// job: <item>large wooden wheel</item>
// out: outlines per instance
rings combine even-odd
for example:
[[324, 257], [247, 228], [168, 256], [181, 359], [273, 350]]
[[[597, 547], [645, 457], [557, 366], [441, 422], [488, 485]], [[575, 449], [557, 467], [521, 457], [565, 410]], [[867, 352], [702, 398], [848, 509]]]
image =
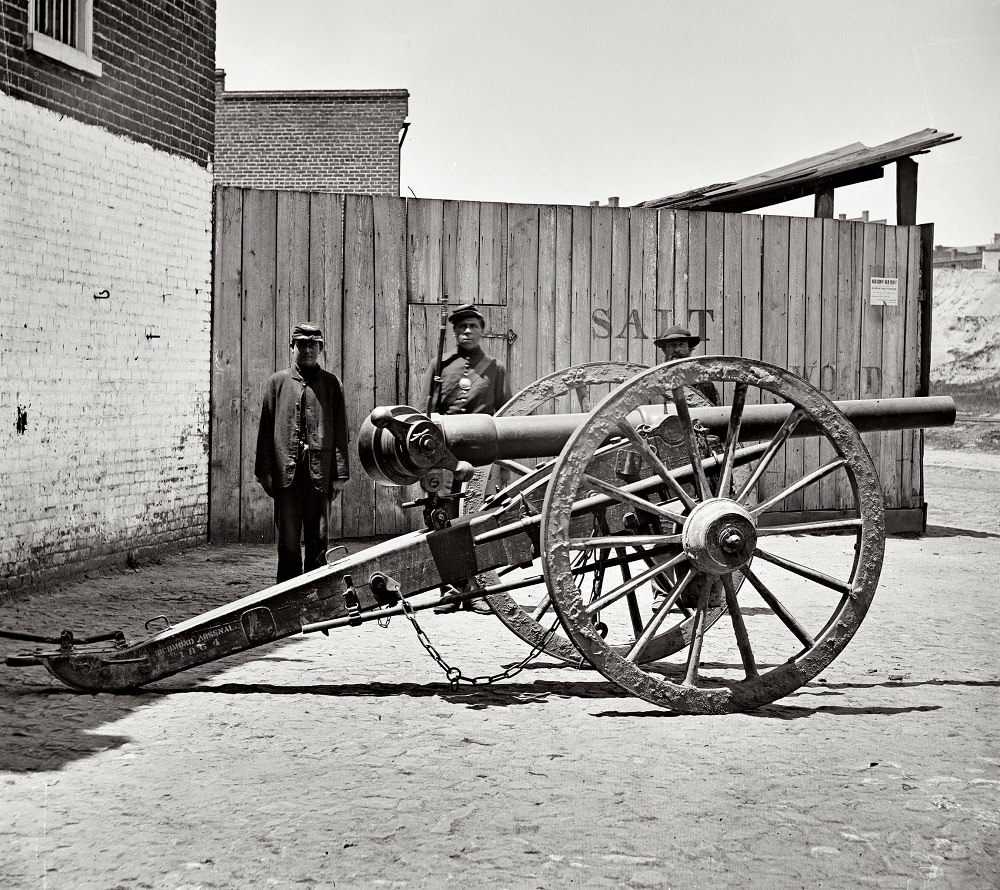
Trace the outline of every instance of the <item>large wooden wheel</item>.
[[[598, 671], [625, 690], [654, 704], [689, 713], [722, 713], [752, 709], [781, 698], [815, 677], [843, 650], [859, 626], [875, 593], [884, 551], [884, 500], [873, 463], [857, 431], [827, 397], [785, 370], [759, 362], [733, 357], [699, 357], [672, 362], [646, 371], [606, 397], [568, 441], [551, 473], [541, 520], [542, 565], [552, 599], [568, 638]], [[582, 597], [574, 567], [584, 553], [631, 546], [675, 552], [668, 602], [695, 594], [697, 601], [692, 629], [685, 646], [670, 657], [649, 664], [644, 652], [670, 614], [664, 608], [648, 618], [630, 649], [610, 646], [595, 628], [594, 613], [629, 594], [627, 582], [609, 591], [595, 604]], [[664, 499], [648, 494], [648, 510], [674, 513], [676, 521], [660, 535], [617, 536], [612, 540], [586, 534], [588, 512], [592, 510], [594, 485], [589, 471], [600, 453], [616, 443], [640, 454], [662, 476]], [[694, 486], [679, 485], [679, 470], [664, 466], [624, 420], [636, 407], [672, 397], [690, 461], [686, 471]], [[708, 380], [734, 391], [728, 429], [719, 468], [707, 473], [684, 396], [685, 387]], [[800, 425], [815, 427], [832, 458], [791, 481], [783, 480], [775, 494], [753, 503], [750, 494]], [[826, 478], [839, 481], [850, 502], [846, 518], [824, 521], [771, 522], [774, 512], [792, 495]], [[789, 405], [788, 418], [770, 439], [751, 447], [740, 439], [745, 404], [755, 396]], [[753, 453], [758, 457], [749, 478], [733, 492], [733, 465]], [[601, 486], [604, 497], [635, 504], [636, 493]], [[732, 619], [711, 624], [709, 616], [721, 597]], [[740, 576], [757, 595], [750, 606], [748, 593], [736, 596]]]
[[[557, 620], [539, 560], [531, 568], [520, 567], [502, 575], [492, 571], [479, 576], [479, 584], [487, 593], [486, 599], [501, 622], [529, 645], [541, 647], [548, 655], [572, 663], [581, 663], [581, 653], [565, 636], [552, 629]], [[632, 363], [594, 362], [551, 373], [520, 391], [497, 412], [497, 416], [518, 416], [557, 412], [560, 406], [574, 412], [590, 412], [601, 388], [616, 387], [648, 368]], [[574, 563], [575, 581], [588, 603], [600, 598], [606, 590], [634, 577], [633, 571], [643, 571], [652, 577], [651, 568], [676, 556], [680, 549], [644, 556], [623, 547], [603, 552], [580, 554]], [[468, 487], [464, 508], [469, 512], [498, 505], [520, 492], [539, 492], [539, 505], [554, 462], [533, 467], [505, 461], [499, 467], [508, 472], [509, 484], [494, 491], [498, 466], [479, 467]], [[627, 652], [654, 605], [654, 590], [648, 578], [619, 603], [596, 616], [595, 623], [609, 645], [617, 651]], [[680, 601], [671, 604], [669, 620], [662, 621], [653, 640], [643, 649], [643, 660], [655, 660], [686, 646], [694, 626], [693, 610]], [[488, 590], [509, 582], [515, 577], [531, 583], [518, 591], [517, 598], [503, 592], [490, 594]], [[609, 534], [613, 531], [601, 516], [595, 515], [591, 533], [595, 535]], [[712, 623], [725, 611], [721, 598], [716, 598], [705, 620]], [[641, 569], [632, 568], [641, 561]]]

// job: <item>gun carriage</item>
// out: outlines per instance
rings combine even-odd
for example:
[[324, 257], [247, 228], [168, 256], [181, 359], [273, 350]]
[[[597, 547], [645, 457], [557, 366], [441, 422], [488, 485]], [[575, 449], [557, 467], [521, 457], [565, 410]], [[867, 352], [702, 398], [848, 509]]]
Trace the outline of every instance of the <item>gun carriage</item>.
[[[499, 619], [537, 652], [596, 670], [626, 692], [663, 707], [690, 713], [722, 713], [752, 709], [774, 701], [812, 680], [841, 653], [860, 625], [874, 596], [883, 559], [885, 532], [884, 495], [861, 433], [947, 425], [956, 415], [951, 399], [936, 397], [834, 402], [785, 369], [738, 357], [698, 357], [649, 368], [613, 363], [584, 365], [547, 376], [516, 395], [497, 415], [437, 416], [403, 406], [376, 408], [358, 434], [362, 466], [379, 485], [419, 485], [426, 528], [394, 538], [136, 641], [110, 634], [82, 641], [65, 631], [57, 649], [42, 649], [6, 659], [13, 666], [43, 665], [66, 685], [88, 691], [129, 689], [293, 634], [331, 631], [403, 614], [410, 618], [446, 599], [485, 598]], [[835, 518], [786, 522], [776, 511], [789, 497], [819, 484], [839, 486], [846, 507]], [[758, 485], [795, 438], [818, 437], [818, 464], [760, 498]], [[724, 389], [727, 406], [693, 407], [690, 387], [707, 381]], [[453, 473], [469, 482], [464, 515], [452, 519], [448, 504]], [[545, 413], [574, 400], [579, 411]]]

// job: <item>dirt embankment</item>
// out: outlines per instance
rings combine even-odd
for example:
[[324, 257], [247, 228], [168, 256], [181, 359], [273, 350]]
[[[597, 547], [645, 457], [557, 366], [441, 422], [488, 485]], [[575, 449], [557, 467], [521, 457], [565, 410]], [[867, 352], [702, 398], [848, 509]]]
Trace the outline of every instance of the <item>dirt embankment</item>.
[[926, 440], [929, 447], [964, 452], [1000, 452], [1000, 273], [985, 270], [939, 269], [934, 272], [934, 305], [932, 331], [931, 386], [933, 394], [950, 395], [955, 399], [959, 415], [954, 427], [927, 430]]
[[952, 385], [989, 384], [1000, 385], [1000, 273], [981, 269], [936, 269], [933, 278], [934, 300], [932, 339], [931, 374], [933, 382]]

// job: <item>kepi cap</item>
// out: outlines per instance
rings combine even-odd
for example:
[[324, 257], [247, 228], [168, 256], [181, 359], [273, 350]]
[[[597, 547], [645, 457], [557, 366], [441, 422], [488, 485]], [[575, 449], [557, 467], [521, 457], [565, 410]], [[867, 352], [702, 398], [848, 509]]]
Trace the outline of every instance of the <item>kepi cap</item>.
[[688, 329], [681, 326], [671, 326], [655, 338], [653, 342], [655, 347], [660, 347], [669, 342], [678, 341], [687, 341], [692, 348], [700, 342], [700, 337], [691, 334]]
[[485, 318], [475, 305], [470, 303], [461, 305], [455, 308], [448, 317], [448, 322], [454, 324], [461, 320], [468, 318], [477, 318], [481, 324], [485, 326]]
[[297, 324], [293, 330], [291, 337], [292, 342], [299, 340], [307, 340], [323, 344], [324, 340], [321, 328], [313, 323], [307, 322]]

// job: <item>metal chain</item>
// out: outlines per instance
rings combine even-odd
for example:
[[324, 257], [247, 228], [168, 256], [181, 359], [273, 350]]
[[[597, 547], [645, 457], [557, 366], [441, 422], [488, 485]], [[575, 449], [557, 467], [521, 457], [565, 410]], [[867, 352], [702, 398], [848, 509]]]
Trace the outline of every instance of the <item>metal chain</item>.
[[539, 641], [522, 661], [509, 667], [500, 673], [488, 676], [467, 677], [460, 668], [450, 666], [434, 646], [417, 621], [412, 607], [404, 597], [400, 602], [405, 615], [414, 627], [418, 640], [432, 658], [444, 672], [453, 689], [463, 682], [473, 685], [489, 685], [504, 679], [509, 679], [521, 672], [543, 649], [557, 629], [559, 623], [557, 618]]

